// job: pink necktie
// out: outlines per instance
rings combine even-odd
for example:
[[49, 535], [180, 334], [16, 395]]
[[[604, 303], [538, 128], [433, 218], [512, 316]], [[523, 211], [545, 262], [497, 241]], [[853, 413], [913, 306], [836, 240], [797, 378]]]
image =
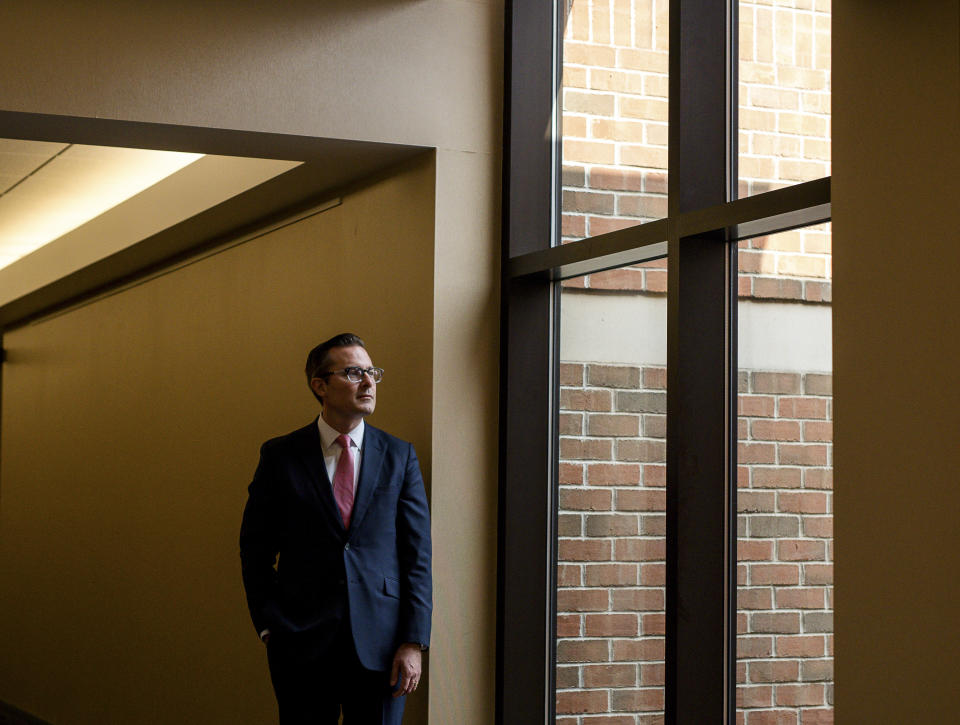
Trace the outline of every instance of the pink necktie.
[[351, 447], [352, 440], [347, 435], [343, 434], [336, 439], [342, 450], [335, 470], [333, 484], [334, 496], [341, 514], [345, 529], [349, 528], [354, 499], [353, 483], [354, 479], [354, 468]]

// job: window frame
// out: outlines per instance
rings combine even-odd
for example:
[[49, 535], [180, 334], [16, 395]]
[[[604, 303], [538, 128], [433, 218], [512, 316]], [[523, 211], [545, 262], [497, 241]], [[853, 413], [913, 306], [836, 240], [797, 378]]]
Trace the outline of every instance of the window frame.
[[501, 310], [500, 435], [496, 692], [496, 723], [551, 723], [555, 722], [559, 280], [666, 256], [668, 260], [668, 322], [665, 721], [668, 725], [707, 722], [736, 723], [736, 383], [737, 241], [830, 221], [830, 177], [819, 179], [737, 200], [737, 0], [670, 0], [668, 218], [558, 246], [560, 182], [560, 72], [562, 65], [561, 3], [528, 3], [508, 0], [506, 9]]

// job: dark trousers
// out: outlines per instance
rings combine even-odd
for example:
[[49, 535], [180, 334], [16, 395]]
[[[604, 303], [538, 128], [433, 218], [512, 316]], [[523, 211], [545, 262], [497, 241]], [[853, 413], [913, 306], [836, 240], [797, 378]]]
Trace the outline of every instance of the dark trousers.
[[348, 621], [344, 621], [336, 633], [318, 631], [295, 633], [279, 633], [272, 635], [267, 646], [269, 668], [278, 704], [280, 725], [337, 725], [342, 708], [343, 725], [401, 725], [405, 697], [394, 698], [389, 682], [390, 672], [372, 671], [363, 667], [357, 657]]

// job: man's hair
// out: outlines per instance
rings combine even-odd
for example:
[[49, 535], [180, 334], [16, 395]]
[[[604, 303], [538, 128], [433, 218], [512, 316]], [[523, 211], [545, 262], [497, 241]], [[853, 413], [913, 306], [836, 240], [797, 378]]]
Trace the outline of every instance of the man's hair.
[[[308, 355], [305, 368], [308, 386], [313, 378], [318, 377], [325, 372], [329, 362], [329, 353], [332, 348], [359, 346], [365, 348], [363, 340], [353, 333], [341, 333], [314, 347]], [[318, 401], [323, 404], [322, 398], [314, 392], [311, 386], [311, 391]]]

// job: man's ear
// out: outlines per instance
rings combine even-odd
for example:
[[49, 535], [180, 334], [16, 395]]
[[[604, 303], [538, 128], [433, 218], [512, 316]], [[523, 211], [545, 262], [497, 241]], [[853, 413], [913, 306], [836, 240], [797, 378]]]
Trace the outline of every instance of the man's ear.
[[325, 394], [326, 390], [326, 380], [323, 378], [315, 377], [310, 380], [310, 387], [314, 393], [322, 398]]

